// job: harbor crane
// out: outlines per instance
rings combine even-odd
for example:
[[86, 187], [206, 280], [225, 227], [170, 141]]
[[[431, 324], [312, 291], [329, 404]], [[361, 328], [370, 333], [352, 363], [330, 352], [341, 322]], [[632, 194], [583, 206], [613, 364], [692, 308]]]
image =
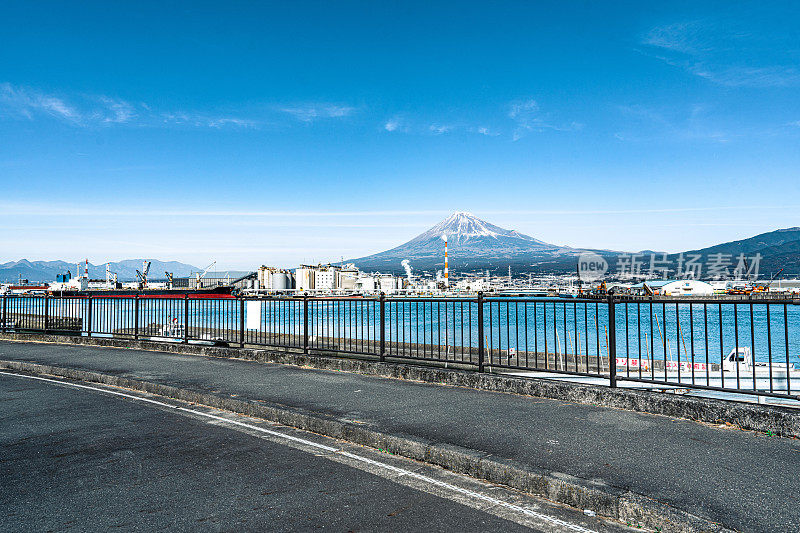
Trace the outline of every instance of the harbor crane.
[[106, 263], [106, 273], [105, 280], [106, 288], [116, 288], [117, 284], [118, 276], [117, 278], [117, 273], [110, 271], [110, 263]]
[[173, 286], [173, 273], [166, 271], [165, 272], [167, 283], [167, 288], [172, 290]]
[[203, 279], [210, 269], [216, 265], [216, 260], [215, 260], [205, 268], [202, 273], [198, 272], [197, 274], [196, 272], [196, 287], [197, 289], [201, 288], [201, 280]]
[[753, 292], [769, 292], [771, 285], [777, 276], [781, 274], [785, 270], [782, 268], [775, 273], [774, 273], [766, 283], [756, 286]]
[[139, 283], [139, 290], [147, 288], [147, 278], [151, 264], [152, 263], [146, 260], [143, 264], [141, 273], [137, 268], [136, 273]]

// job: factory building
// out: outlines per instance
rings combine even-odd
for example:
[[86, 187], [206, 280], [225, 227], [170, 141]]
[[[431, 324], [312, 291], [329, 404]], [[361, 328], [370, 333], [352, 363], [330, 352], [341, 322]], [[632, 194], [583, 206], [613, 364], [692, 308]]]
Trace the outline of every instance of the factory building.
[[354, 291], [356, 282], [361, 272], [352, 264], [346, 264], [337, 271], [338, 280], [336, 286], [337, 289], [347, 291]]
[[[188, 278], [188, 287], [192, 289], [210, 289], [223, 286], [238, 285], [241, 279], [248, 276], [253, 273], [246, 271], [228, 271], [224, 272], [212, 272]], [[182, 280], [175, 278], [173, 280], [173, 286], [178, 287], [183, 286]]]
[[354, 265], [348, 264], [340, 266], [328, 264], [324, 265], [320, 264], [315, 266], [309, 265], [301, 265], [295, 272], [295, 287], [298, 292], [311, 291], [331, 292], [336, 291], [349, 291], [356, 290], [357, 280], [361, 274]]
[[258, 281], [257, 288], [261, 290], [280, 291], [286, 291], [294, 289], [294, 276], [288, 270], [278, 269], [273, 267], [261, 266], [257, 272], [257, 279]]
[[316, 291], [334, 291], [337, 287], [337, 282], [338, 278], [336, 269], [332, 268], [326, 269], [319, 269], [315, 271], [315, 280], [314, 282]]
[[456, 288], [458, 291], [469, 292], [483, 292], [489, 290], [489, 285], [484, 278], [466, 278], [459, 280], [456, 284]]
[[303, 265], [295, 270], [295, 289], [299, 292], [315, 290], [316, 286], [316, 267]]
[[375, 292], [377, 287], [376, 277], [371, 276], [362, 276], [357, 279], [355, 283], [355, 290], [359, 292]]
[[383, 275], [378, 278], [378, 289], [382, 292], [388, 294], [394, 293], [398, 290], [403, 288], [403, 278], [399, 278], [391, 275]]
[[339, 292], [344, 293], [352, 292], [373, 293], [383, 292], [389, 294], [405, 288], [405, 279], [391, 275], [371, 274], [363, 274], [354, 264], [334, 265], [329, 264], [321, 265], [302, 265], [295, 270], [295, 291], [300, 292], [335, 293]]

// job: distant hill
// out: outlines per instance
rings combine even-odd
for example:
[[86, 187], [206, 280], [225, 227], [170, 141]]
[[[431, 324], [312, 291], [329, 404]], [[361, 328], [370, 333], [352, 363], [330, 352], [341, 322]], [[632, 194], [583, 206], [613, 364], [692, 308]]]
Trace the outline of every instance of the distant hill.
[[[54, 261], [30, 261], [26, 259], [0, 264], [0, 282], [10, 283], [17, 282], [20, 276], [33, 282], [50, 282], [55, 281], [56, 275], [70, 271], [74, 277], [78, 270], [77, 264], [58, 260]], [[136, 279], [136, 269], [141, 270], [143, 261], [151, 261], [150, 274], [151, 279], [164, 278], [166, 270], [172, 273], [177, 277], [187, 276], [191, 273], [201, 270], [194, 266], [174, 261], [165, 262], [154, 259], [130, 259], [110, 263], [110, 270], [116, 273], [120, 281], [130, 281]], [[105, 279], [106, 264], [94, 265], [89, 263], [89, 275], [91, 279]], [[79, 270], [83, 271], [84, 266], [82, 263]]]
[[791, 228], [781, 229], [761, 234], [748, 238], [720, 244], [697, 250], [692, 250], [685, 253], [690, 253], [706, 255], [714, 253], [730, 254], [736, 256], [742, 253], [749, 255], [762, 251], [768, 251], [769, 254], [779, 253], [779, 249], [784, 245], [793, 242], [800, 241], [800, 227], [795, 227]]
[[685, 255], [700, 254], [705, 262], [713, 254], [723, 254], [730, 255], [734, 264], [740, 254], [744, 254], [748, 261], [757, 254], [761, 255], [759, 269], [760, 277], [770, 277], [781, 269], [784, 269], [780, 277], [795, 276], [800, 276], [800, 227], [793, 227], [764, 233], [748, 238], [724, 243], [696, 250], [684, 252]]

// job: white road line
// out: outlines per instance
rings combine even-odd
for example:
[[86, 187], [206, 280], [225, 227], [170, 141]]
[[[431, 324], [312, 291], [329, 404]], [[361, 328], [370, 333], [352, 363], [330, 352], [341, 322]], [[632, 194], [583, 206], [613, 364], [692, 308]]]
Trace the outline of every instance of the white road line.
[[592, 531], [581, 526], [498, 499], [467, 489], [462, 488], [421, 474], [374, 460], [333, 447], [250, 424], [187, 408], [173, 405], [151, 399], [111, 390], [54, 379], [0, 371], [2, 375], [24, 378], [48, 382], [105, 393], [193, 414], [255, 431], [333, 453], [337, 453], [348, 458], [405, 476], [411, 477], [421, 482], [460, 494], [477, 500], [481, 500], [510, 510], [579, 532], [593, 533]]

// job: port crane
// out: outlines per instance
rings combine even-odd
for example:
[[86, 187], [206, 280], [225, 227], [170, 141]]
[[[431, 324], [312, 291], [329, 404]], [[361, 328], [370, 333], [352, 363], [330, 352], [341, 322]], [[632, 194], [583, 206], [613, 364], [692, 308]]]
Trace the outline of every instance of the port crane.
[[216, 265], [216, 260], [215, 260], [205, 268], [202, 273], [198, 272], [197, 274], [196, 272], [196, 287], [197, 289], [201, 288], [201, 280], [203, 279], [210, 269]]
[[782, 268], [773, 274], [767, 282], [761, 285], [756, 286], [753, 290], [753, 292], [768, 292], [772, 283], [778, 275], [779, 275], [785, 270]]
[[173, 286], [173, 273], [166, 271], [165, 272], [167, 283], [167, 288], [172, 290]]
[[136, 270], [136, 274], [139, 282], [139, 286], [140, 290], [146, 288], [147, 284], [147, 278], [151, 264], [152, 263], [148, 261], [143, 262], [142, 271]]
[[[735, 287], [727, 291], [727, 294], [748, 294], [769, 292], [770, 286], [776, 277], [785, 270], [782, 268], [772, 275], [769, 280], [761, 284], [754, 283], [758, 280], [754, 280], [753, 286]], [[745, 258], [742, 259], [744, 266], [749, 272], [749, 267]]]
[[115, 288], [117, 284], [117, 273], [110, 271], [110, 263], [106, 263], [106, 275], [105, 282], [107, 288]]

